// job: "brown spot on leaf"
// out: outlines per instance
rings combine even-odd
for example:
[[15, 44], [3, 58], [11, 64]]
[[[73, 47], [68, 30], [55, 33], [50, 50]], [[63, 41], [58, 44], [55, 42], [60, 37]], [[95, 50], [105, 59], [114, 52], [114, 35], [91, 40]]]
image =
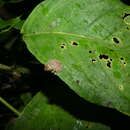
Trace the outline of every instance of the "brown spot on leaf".
[[108, 106], [112, 105], [112, 101], [109, 101], [105, 104]]
[[79, 84], [81, 82], [78, 80], [76, 80], [76, 83]]
[[44, 70], [46, 71], [59, 72], [61, 71], [63, 67], [60, 61], [55, 59], [51, 60], [47, 63], [49, 64], [46, 64]]

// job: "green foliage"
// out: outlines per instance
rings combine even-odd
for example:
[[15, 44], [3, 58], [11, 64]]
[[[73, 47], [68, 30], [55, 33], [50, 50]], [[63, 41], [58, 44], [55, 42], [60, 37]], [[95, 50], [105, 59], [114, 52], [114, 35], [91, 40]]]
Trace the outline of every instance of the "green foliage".
[[19, 117], [19, 118], [15, 120], [15, 124], [10, 124], [7, 129], [8, 130], [111, 130], [106, 126], [101, 124], [89, 122], [77, 119], [68, 113], [66, 112], [61, 108], [55, 105], [51, 105], [49, 104], [47, 99], [42, 93], [38, 93], [32, 100], [25, 108], [23, 112]]
[[130, 8], [119, 0], [94, 0], [96, 1], [88, 0], [46, 0], [46, 1], [38, 5], [34, 10], [26, 21], [22, 29], [23, 37], [26, 43], [28, 48], [32, 53], [42, 64], [46, 64], [45, 69], [53, 72], [57, 75], [73, 89], [77, 94], [85, 99], [94, 103], [109, 107], [114, 108], [126, 114], [130, 115], [130, 75], [130, 44], [129, 46], [130, 38], [130, 23], [129, 19], [130, 13]]
[[1, 0], [0, 2], [0, 6], [3, 6], [4, 4], [11, 3], [17, 3], [22, 1], [24, 0]]
[[12, 28], [15, 28], [20, 30], [24, 22], [24, 20], [22, 20], [18, 17], [14, 18], [8, 20], [4, 20], [0, 18], [0, 34], [8, 31]]
[[10, 41], [9, 38], [11, 36], [13, 28], [14, 29], [20, 30], [24, 22], [24, 20], [21, 20], [20, 17], [15, 17], [17, 18], [13, 18], [8, 20], [2, 20], [4, 19], [0, 18], [0, 44], [5, 41], [8, 40], [9, 40], [8, 44], [5, 43], [3, 44], [7, 44], [5, 46], [6, 49], [11, 47], [15, 41], [16, 39], [16, 37], [11, 39]]

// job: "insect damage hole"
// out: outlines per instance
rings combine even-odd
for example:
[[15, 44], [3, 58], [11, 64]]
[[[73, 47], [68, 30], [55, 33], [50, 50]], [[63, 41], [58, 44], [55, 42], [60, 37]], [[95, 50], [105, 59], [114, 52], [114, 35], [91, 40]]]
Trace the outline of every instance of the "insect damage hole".
[[66, 47], [65, 44], [63, 44], [59, 47], [63, 49]]
[[71, 42], [71, 45], [76, 46], [80, 45], [76, 42]]
[[108, 59], [109, 57], [108, 56], [104, 54], [100, 54], [99, 57], [101, 59]]
[[90, 55], [91, 54], [93, 54], [97, 51], [93, 50], [89, 50]]
[[117, 44], [119, 44], [121, 42], [115, 37], [114, 36], [113, 41]]
[[89, 52], [90, 53], [92, 53], [91, 49]]
[[46, 71], [59, 72], [62, 70], [63, 66], [59, 60], [53, 59], [55, 60], [50, 60], [47, 65], [46, 63], [44, 69]]
[[111, 68], [111, 62], [109, 61], [107, 61], [107, 67]]
[[126, 17], [130, 15], [129, 13], [124, 13], [123, 17], [121, 18], [125, 19]]
[[125, 14], [124, 19], [125, 24], [130, 25], [130, 14]]
[[95, 63], [96, 61], [96, 59], [92, 59], [92, 63]]
[[124, 60], [123, 56], [122, 58], [121, 56], [120, 60]]

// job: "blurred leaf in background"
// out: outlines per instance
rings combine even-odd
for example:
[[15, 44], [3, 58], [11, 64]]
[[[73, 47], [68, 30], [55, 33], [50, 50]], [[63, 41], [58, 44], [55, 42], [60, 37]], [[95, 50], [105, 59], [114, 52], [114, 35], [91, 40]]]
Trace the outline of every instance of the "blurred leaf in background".
[[3, 6], [4, 4], [11, 3], [17, 3], [25, 0], [1, 0], [0, 2], [0, 6]]
[[61, 108], [53, 104], [49, 104], [47, 97], [46, 97], [40, 92], [35, 95], [30, 103], [26, 106], [21, 114], [18, 118], [16, 118], [14, 122], [9, 124], [7, 130], [110, 130], [110, 128], [104, 125], [97, 123], [90, 122], [77, 119], [67, 112]]
[[18, 18], [14, 18], [7, 20], [2, 20], [4, 19], [0, 18], [0, 33], [3, 33], [8, 31], [12, 28], [16, 28], [16, 29], [20, 30], [24, 22], [24, 20], [21, 20], [20, 17], [16, 17]]

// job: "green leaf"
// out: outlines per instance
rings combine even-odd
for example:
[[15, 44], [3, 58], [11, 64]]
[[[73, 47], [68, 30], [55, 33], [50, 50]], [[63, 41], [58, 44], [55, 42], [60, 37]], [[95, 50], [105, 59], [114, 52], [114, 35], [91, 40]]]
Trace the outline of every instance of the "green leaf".
[[48, 104], [48, 100], [47, 99], [43, 94], [39, 92], [25, 108], [23, 112], [19, 118], [15, 120], [14, 126], [13, 124], [10, 124], [7, 129], [8, 130], [110, 130], [110, 128], [104, 125], [98, 123], [94, 123], [81, 120], [79, 120], [74, 117], [67, 112], [64, 111], [64, 110], [57, 106]]
[[20, 30], [24, 22], [24, 20], [21, 20], [20, 17], [15, 17], [17, 18], [13, 18], [8, 20], [4, 20], [0, 18], [0, 34], [6, 32], [8, 32], [11, 28], [15, 28]]
[[68, 84], [70, 88], [74, 90], [78, 95], [91, 102], [112, 108], [114, 108], [126, 114], [130, 115], [130, 26], [129, 22], [130, 12], [130, 7], [121, 2], [121, 0], [56, 0], [46, 0], [46, 1], [38, 5], [33, 11], [23, 26], [22, 31], [24, 40], [28, 48], [37, 59], [43, 64], [45, 64], [45, 70], [51, 71], [58, 75], [62, 80]]

